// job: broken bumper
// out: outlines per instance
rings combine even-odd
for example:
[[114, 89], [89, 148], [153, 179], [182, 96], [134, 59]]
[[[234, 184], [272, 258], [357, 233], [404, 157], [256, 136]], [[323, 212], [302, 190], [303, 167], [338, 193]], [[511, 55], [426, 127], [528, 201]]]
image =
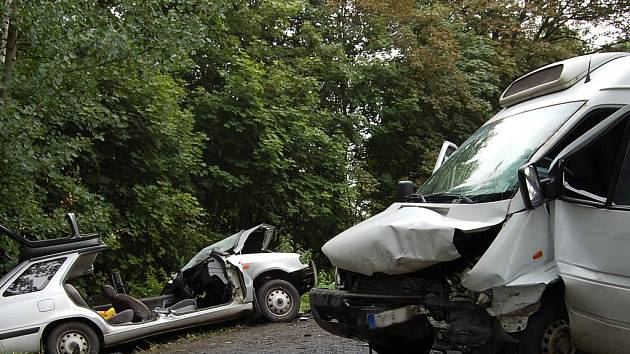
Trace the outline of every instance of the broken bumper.
[[[327, 331], [337, 335], [385, 345], [389, 344], [396, 340], [417, 341], [432, 340], [436, 349], [449, 350], [465, 350], [493, 347], [501, 343], [514, 341], [511, 337], [507, 336], [497, 321], [486, 312], [484, 308], [467, 301], [451, 301], [429, 294], [422, 296], [380, 295], [358, 294], [345, 291], [322, 289], [313, 289], [310, 293], [311, 310], [318, 325]], [[374, 317], [391, 317], [404, 312], [412, 316], [403, 317], [403, 321], [381, 321], [381, 326], [374, 324]], [[383, 313], [388, 316], [378, 316]]]
[[369, 324], [369, 316], [374, 314], [392, 310], [408, 305], [417, 304], [418, 296], [376, 295], [352, 293], [345, 291], [315, 288], [311, 290], [310, 295], [311, 310], [314, 318], [320, 327], [333, 334], [345, 337], [352, 338], [388, 346], [393, 340], [410, 341], [425, 341], [433, 336], [432, 329], [425, 316], [417, 315], [402, 323], [394, 323], [384, 328], [375, 328]]

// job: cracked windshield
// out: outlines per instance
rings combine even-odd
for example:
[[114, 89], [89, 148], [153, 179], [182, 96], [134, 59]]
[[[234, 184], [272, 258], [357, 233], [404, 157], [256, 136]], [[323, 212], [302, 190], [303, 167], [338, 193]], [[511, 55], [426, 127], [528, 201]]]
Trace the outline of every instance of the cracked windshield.
[[485, 125], [475, 132], [426, 182], [418, 191], [430, 202], [443, 201], [431, 199], [446, 195], [461, 195], [475, 202], [485, 202], [508, 198], [517, 190], [517, 171], [550, 136], [581, 106], [583, 102], [570, 102], [529, 111], [511, 116]]

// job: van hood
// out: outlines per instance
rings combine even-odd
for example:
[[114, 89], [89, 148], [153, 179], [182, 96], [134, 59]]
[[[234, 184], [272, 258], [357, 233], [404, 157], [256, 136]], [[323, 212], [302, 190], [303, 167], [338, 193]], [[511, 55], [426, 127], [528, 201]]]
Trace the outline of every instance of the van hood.
[[371, 275], [378, 272], [393, 275], [414, 272], [428, 267], [437, 263], [454, 260], [461, 256], [453, 243], [454, 230], [471, 231], [481, 230], [498, 224], [504, 221], [508, 212], [509, 200], [496, 202], [475, 204], [423, 204], [395, 203], [384, 211], [350, 228], [331, 239], [321, 249], [335, 267], [366, 275]]

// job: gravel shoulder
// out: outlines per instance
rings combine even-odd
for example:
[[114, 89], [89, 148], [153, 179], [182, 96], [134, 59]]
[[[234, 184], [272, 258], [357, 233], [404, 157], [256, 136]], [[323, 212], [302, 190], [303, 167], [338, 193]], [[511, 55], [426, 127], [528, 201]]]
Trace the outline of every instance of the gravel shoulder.
[[259, 323], [243, 322], [233, 324], [229, 327], [210, 328], [210, 332], [203, 332], [197, 331], [186, 334], [182, 333], [159, 338], [153, 338], [137, 345], [131, 350], [122, 350], [127, 352], [144, 353], [216, 353], [220, 354], [247, 353], [277, 353], [284, 354], [307, 353], [356, 353], [367, 354], [369, 349], [366, 343], [334, 336], [320, 328], [312, 318], [308, 317], [307, 319], [297, 320], [287, 323]]

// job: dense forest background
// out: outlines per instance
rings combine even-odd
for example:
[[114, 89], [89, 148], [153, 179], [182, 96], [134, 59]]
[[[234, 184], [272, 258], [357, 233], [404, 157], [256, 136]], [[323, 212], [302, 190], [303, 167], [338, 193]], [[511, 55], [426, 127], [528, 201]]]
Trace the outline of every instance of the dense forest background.
[[448, 1], [318, 0], [140, 0], [2, 0], [2, 46], [0, 54], [0, 223], [34, 239], [69, 235], [63, 215], [75, 211], [82, 232], [99, 231], [111, 249], [99, 258], [97, 278], [118, 269], [138, 296], [160, 289], [165, 279], [199, 248], [222, 237], [263, 222], [276, 225], [286, 245], [318, 253], [321, 244], [339, 232], [391, 203], [396, 182], [406, 178], [420, 183], [428, 177], [443, 139], [459, 143], [499, 109], [497, 96], [516, 77], [545, 64], [596, 50], [630, 50], [630, 5], [627, 0], [452, 0]]

